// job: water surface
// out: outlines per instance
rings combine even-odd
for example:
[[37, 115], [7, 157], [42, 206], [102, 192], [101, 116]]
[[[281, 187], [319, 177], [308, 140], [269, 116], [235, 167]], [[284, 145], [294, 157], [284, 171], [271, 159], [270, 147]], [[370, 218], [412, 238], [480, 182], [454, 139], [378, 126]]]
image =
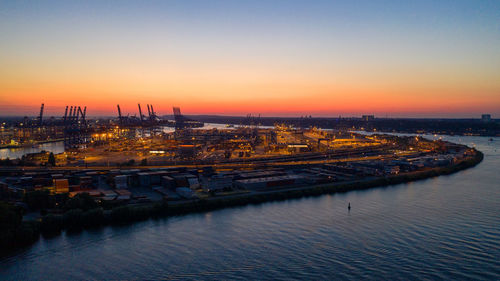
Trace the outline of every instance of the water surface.
[[64, 142], [62, 141], [53, 142], [45, 143], [33, 146], [16, 148], [6, 148], [0, 149], [0, 159], [7, 159], [5, 158], [13, 159], [20, 158], [24, 155], [32, 153], [38, 153], [44, 151], [52, 152], [55, 154], [61, 153], [65, 151]]
[[[66, 234], [50, 239], [42, 239], [32, 247], [0, 261], [0, 279], [13, 280], [51, 279], [55, 280], [152, 279], [222, 280], [231, 279], [249, 280], [330, 279], [343, 279], [358, 280], [362, 278], [391, 280], [406, 279], [462, 280], [467, 279], [500, 280], [500, 138], [490, 142], [484, 137], [443, 137], [449, 140], [475, 146], [485, 153], [485, 160], [476, 167], [454, 174], [411, 183], [359, 191], [261, 204], [143, 222], [124, 227], [110, 227], [73, 234]], [[349, 213], [346, 206], [350, 202], [353, 207]]]

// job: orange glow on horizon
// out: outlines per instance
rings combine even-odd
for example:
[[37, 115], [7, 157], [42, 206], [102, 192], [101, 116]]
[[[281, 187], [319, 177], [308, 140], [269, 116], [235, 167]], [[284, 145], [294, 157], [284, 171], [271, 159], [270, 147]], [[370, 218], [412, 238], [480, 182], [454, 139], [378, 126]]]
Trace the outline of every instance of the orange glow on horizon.
[[500, 118], [500, 61], [497, 4], [466, 1], [451, 9], [447, 3], [413, 3], [409, 5], [397, 2], [377, 5], [370, 1], [320, 1], [313, 5], [300, 1], [293, 1], [284, 5], [270, 1], [233, 1], [199, 5], [191, 1], [127, 2], [119, 7], [99, 1], [90, 3], [67, 1], [33, 5], [18, 1], [9, 1], [0, 7], [0, 32], [2, 39], [0, 46], [0, 115], [36, 115], [42, 102], [46, 105], [48, 114], [63, 115], [65, 105], [87, 105], [89, 115], [116, 115], [116, 104], [120, 104], [124, 113], [137, 114], [137, 103], [153, 104], [159, 114], [171, 114], [173, 105], [180, 106], [184, 114], [215, 114], [244, 116], [250, 114], [274, 115], [353, 116], [361, 114], [408, 116], [478, 117], [484, 112]]
[[211, 64], [179, 63], [174, 67], [160, 64], [147, 67], [140, 63], [127, 63], [109, 58], [110, 65], [97, 69], [85, 62], [72, 62], [54, 61], [56, 67], [37, 70], [29, 63], [16, 63], [11, 61], [10, 67], [0, 68], [0, 110], [12, 116], [19, 106], [21, 114], [34, 114], [41, 103], [45, 103], [49, 113], [53, 108], [54, 114], [62, 114], [65, 105], [87, 105], [89, 115], [116, 115], [116, 104], [120, 104], [124, 113], [136, 114], [138, 102], [145, 104], [153, 104], [159, 114], [171, 114], [172, 105], [180, 106], [185, 114], [214, 114], [231, 115], [262, 114], [266, 116], [297, 116], [306, 115], [325, 116], [354, 115], [362, 113], [373, 113], [385, 115], [438, 114], [476, 114], [484, 112], [498, 115], [500, 107], [500, 84], [495, 78], [494, 71], [485, 72], [480, 75], [469, 69], [458, 70], [447, 67], [440, 69], [425, 67], [414, 69], [395, 64], [388, 64], [383, 71], [378, 70], [376, 65], [350, 65], [346, 63], [341, 66], [310, 66], [304, 70], [299, 65], [292, 69], [287, 68], [285, 64], [256, 64], [246, 60], [238, 68], [232, 61], [219, 61], [214, 68]]

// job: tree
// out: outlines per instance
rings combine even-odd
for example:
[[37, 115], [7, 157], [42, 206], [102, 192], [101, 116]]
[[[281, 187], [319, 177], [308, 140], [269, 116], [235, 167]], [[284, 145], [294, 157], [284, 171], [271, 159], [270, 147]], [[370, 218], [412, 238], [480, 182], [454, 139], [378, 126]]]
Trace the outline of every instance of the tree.
[[9, 228], [17, 227], [21, 223], [23, 214], [21, 208], [7, 203], [1, 202], [0, 203], [0, 228], [4, 229]]
[[94, 198], [87, 193], [81, 193], [74, 196], [74, 197], [67, 200], [64, 205], [64, 209], [68, 211], [74, 209], [80, 209], [84, 211], [99, 207], [98, 206], [98, 205]]
[[22, 217], [24, 212], [22, 208], [4, 202], [0, 202], [0, 253], [5, 250], [19, 246], [30, 244], [38, 239], [39, 233], [38, 224], [35, 222], [31, 223], [22, 221]]
[[48, 190], [33, 190], [35, 191], [30, 191], [25, 194], [24, 199], [29, 208], [32, 210], [44, 209], [53, 207], [53, 205], [50, 199], [50, 194]]
[[74, 209], [67, 211], [63, 216], [63, 224], [65, 228], [70, 229], [77, 229], [82, 227], [82, 223], [83, 211], [80, 209]]
[[89, 227], [102, 225], [104, 222], [104, 213], [102, 208], [94, 208], [83, 213], [81, 218], [81, 222], [83, 227]]
[[56, 160], [54, 154], [51, 152], [49, 155], [47, 163], [52, 166], [56, 166]]
[[12, 160], [7, 157], [6, 159], [2, 160], [0, 160], [0, 165], [5, 166], [12, 166], [13, 164]]

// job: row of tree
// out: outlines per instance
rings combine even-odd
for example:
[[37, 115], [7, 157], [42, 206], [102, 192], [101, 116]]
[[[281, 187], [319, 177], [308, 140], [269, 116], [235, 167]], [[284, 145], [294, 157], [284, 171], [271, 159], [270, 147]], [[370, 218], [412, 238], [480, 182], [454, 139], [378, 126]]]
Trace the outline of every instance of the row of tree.
[[39, 226], [37, 222], [23, 222], [24, 209], [9, 203], [4, 202], [0, 202], [0, 255], [7, 251], [13, 249], [31, 244], [37, 240], [40, 234]]
[[62, 214], [49, 214], [42, 217], [41, 224], [41, 231], [45, 234], [52, 234], [57, 233], [65, 229], [74, 231], [79, 230], [113, 224], [121, 224], [144, 220], [152, 217], [156, 217], [168, 215], [168, 203], [165, 201], [153, 204], [141, 206], [130, 206], [126, 205], [116, 207], [111, 210], [107, 211], [100, 207], [85, 210], [78, 208], [69, 210]]
[[[21, 158], [13, 159], [8, 158], [4, 159], [0, 159], [0, 166], [36, 166], [36, 164], [32, 161], [27, 158], [24, 154]], [[56, 166], [56, 162], [55, 155], [51, 152], [50, 152], [46, 163], [42, 163], [41, 165], [44, 166], [48, 165], [52, 166]], [[46, 151], [43, 151], [39, 153], [46, 153]]]

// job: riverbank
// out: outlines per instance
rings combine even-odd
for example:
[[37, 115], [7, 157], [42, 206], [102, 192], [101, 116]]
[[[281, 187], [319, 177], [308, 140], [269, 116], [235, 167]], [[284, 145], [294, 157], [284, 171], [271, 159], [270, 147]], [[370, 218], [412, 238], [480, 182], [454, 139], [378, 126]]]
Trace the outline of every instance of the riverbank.
[[250, 204], [257, 204], [269, 201], [275, 201], [327, 194], [345, 192], [392, 185], [422, 180], [443, 175], [447, 175], [476, 166], [483, 160], [484, 156], [480, 151], [474, 150], [474, 155], [450, 166], [434, 168], [426, 170], [384, 177], [380, 177], [346, 182], [332, 183], [283, 189], [249, 194], [243, 194], [227, 197], [214, 197], [207, 199], [194, 201], [168, 207], [175, 214], [213, 210], [226, 207], [239, 206]]
[[3, 240], [2, 247], [4, 254], [30, 245], [38, 240], [40, 235], [51, 236], [60, 234], [62, 230], [73, 231], [80, 231], [85, 229], [117, 224], [125, 224], [157, 217], [165, 217], [198, 212], [203, 212], [230, 207], [264, 203], [264, 202], [285, 200], [289, 199], [352, 191], [416, 181], [438, 176], [451, 174], [474, 166], [480, 163], [484, 156], [480, 151], [474, 150], [474, 154], [450, 166], [434, 168], [426, 170], [384, 177], [363, 179], [355, 181], [296, 187], [256, 193], [246, 193], [228, 196], [215, 197], [179, 202], [161, 202], [138, 205], [128, 205], [116, 207], [111, 210], [104, 210], [100, 207], [84, 211], [79, 209], [71, 210], [63, 214], [50, 214], [37, 221], [25, 221]]
[[63, 138], [59, 138], [59, 139], [50, 140], [38, 141], [32, 143], [24, 144], [12, 145], [12, 144], [0, 146], [0, 149], [14, 149], [27, 148], [31, 148], [36, 147], [40, 145], [50, 143], [63, 142], [64, 140]]
[[243, 125], [249, 126], [253, 122], [265, 126], [274, 126], [274, 124], [287, 124], [297, 127], [316, 127], [325, 129], [348, 130], [355, 128], [369, 132], [377, 131], [380, 132], [385, 131], [385, 132], [413, 134], [423, 134], [425, 133], [432, 134], [471, 136], [479, 136], [496, 137], [500, 136], [500, 122], [494, 119], [488, 122], [484, 122], [480, 119], [418, 118], [374, 118], [371, 120], [367, 120], [360, 118], [317, 117], [304, 118], [296, 117], [259, 117], [258, 120], [251, 120], [247, 117], [229, 116], [200, 116], [192, 115], [192, 119], [209, 123]]

